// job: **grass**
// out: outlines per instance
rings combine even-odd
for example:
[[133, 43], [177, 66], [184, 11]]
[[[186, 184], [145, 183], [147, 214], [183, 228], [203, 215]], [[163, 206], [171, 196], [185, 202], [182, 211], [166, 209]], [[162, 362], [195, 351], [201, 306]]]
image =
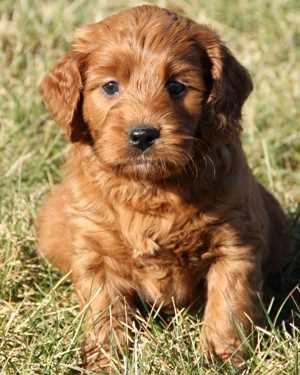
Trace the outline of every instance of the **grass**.
[[[35, 214], [43, 196], [60, 177], [59, 169], [66, 147], [63, 138], [43, 106], [37, 91], [38, 82], [50, 66], [66, 49], [77, 26], [100, 19], [118, 9], [138, 4], [138, 1], [70, 0], [0, 0], [0, 11], [0, 226], [0, 374], [68, 374], [75, 370], [78, 362], [82, 332], [81, 327], [84, 316], [80, 314], [72, 286], [68, 280], [36, 256], [33, 225]], [[216, 28], [236, 55], [249, 69], [254, 79], [255, 90], [245, 107], [243, 140], [250, 164], [255, 174], [279, 199], [295, 223], [293, 234], [300, 244], [299, 216], [300, 188], [300, 4], [298, 0], [238, 0], [234, 2], [226, 0], [201, 1], [197, 0], [152, 1], [177, 10], [201, 22], [209, 23]], [[167, 323], [170, 329], [164, 329], [153, 313], [147, 320], [141, 318], [141, 327], [133, 330], [132, 356], [120, 357], [113, 374], [236, 374], [235, 370], [228, 365], [216, 363], [204, 368], [203, 357], [195, 350], [201, 322], [199, 317], [193, 318], [179, 311], [173, 320]], [[300, 295], [299, 254], [291, 261], [285, 273], [283, 286], [274, 301], [272, 311], [266, 310], [268, 323], [265, 329], [255, 328], [256, 339], [247, 338], [246, 342], [254, 341], [254, 349], [249, 348], [249, 358], [245, 374], [277, 374], [300, 375]]]

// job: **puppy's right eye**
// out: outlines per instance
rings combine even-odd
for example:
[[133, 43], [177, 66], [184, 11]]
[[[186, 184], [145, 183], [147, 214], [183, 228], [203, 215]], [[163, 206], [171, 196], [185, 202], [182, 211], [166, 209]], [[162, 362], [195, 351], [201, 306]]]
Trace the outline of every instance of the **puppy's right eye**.
[[174, 80], [169, 80], [171, 81], [167, 82], [166, 87], [169, 93], [172, 98], [176, 99], [182, 95], [186, 90], [186, 86], [182, 83], [178, 81]]
[[106, 83], [102, 86], [102, 88], [106, 95], [111, 96], [112, 96], [116, 95], [119, 91], [119, 86], [118, 82], [114, 81], [110, 81]]

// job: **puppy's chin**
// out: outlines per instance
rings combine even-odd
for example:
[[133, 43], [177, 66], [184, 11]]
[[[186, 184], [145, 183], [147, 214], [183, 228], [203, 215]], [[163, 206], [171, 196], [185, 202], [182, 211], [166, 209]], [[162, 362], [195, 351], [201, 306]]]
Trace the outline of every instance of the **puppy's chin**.
[[136, 159], [132, 159], [125, 162], [121, 162], [115, 163], [111, 166], [113, 170], [117, 175], [121, 175], [128, 178], [137, 180], [160, 181], [171, 179], [175, 177], [180, 175], [184, 170], [184, 165], [176, 165], [176, 163], [161, 159], [148, 159], [138, 158]]

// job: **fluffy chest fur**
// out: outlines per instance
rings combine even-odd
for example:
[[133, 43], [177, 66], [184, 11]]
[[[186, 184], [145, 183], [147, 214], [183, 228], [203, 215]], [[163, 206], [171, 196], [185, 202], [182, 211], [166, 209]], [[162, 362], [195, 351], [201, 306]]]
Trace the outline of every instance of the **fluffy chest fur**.
[[[118, 284], [122, 284], [120, 277], [116, 278], [115, 273], [122, 274], [129, 288], [150, 303], [164, 304], [164, 311], [173, 311], [173, 299], [178, 307], [188, 306], [196, 303], [199, 298], [204, 278], [210, 265], [217, 255], [215, 248], [215, 224], [214, 215], [205, 213], [202, 207], [194, 203], [188, 203], [186, 197], [182, 198], [173, 192], [161, 190], [155, 191], [139, 184], [131, 185], [121, 189], [121, 185], [116, 185], [106, 191], [102, 189], [96, 196], [88, 191], [88, 185], [83, 186], [77, 191], [73, 191], [73, 200], [71, 212], [72, 223], [75, 225], [73, 239], [85, 237], [85, 244], [88, 239], [98, 258], [94, 263], [104, 265], [106, 273], [111, 280], [118, 280]], [[81, 248], [77, 241], [73, 247]], [[102, 175], [102, 187], [105, 180]]]
[[129, 215], [127, 211], [126, 219], [120, 220], [120, 230], [124, 241], [128, 246], [132, 267], [132, 280], [142, 298], [151, 303], [164, 304], [164, 310], [173, 310], [172, 298], [177, 307], [188, 306], [197, 299], [196, 294], [199, 298], [202, 283], [209, 266], [215, 257], [206, 217], [198, 212], [188, 217], [172, 214], [161, 216], [152, 216], [134, 212]]
[[173, 214], [169, 217], [144, 217], [140, 214], [135, 213], [124, 225], [121, 230], [125, 240], [130, 246], [132, 265], [132, 276], [133, 282], [142, 298], [151, 303], [164, 304], [164, 311], [173, 310], [172, 298], [177, 307], [188, 306], [197, 299], [196, 296], [199, 291], [208, 268], [215, 256], [212, 246], [210, 235], [204, 219], [199, 214], [185, 220]]

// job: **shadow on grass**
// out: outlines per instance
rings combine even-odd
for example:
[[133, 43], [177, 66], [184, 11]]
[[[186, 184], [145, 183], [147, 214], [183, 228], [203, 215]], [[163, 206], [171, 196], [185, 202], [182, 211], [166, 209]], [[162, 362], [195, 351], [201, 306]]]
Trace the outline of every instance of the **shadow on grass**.
[[266, 280], [265, 285], [266, 300], [265, 302], [266, 306], [272, 305], [270, 313], [270, 316], [276, 326], [284, 323], [292, 323], [299, 327], [300, 327], [300, 205], [295, 213], [291, 213], [289, 217], [291, 225], [291, 232], [294, 242], [293, 251], [286, 260], [286, 263], [280, 274], [273, 275]]

